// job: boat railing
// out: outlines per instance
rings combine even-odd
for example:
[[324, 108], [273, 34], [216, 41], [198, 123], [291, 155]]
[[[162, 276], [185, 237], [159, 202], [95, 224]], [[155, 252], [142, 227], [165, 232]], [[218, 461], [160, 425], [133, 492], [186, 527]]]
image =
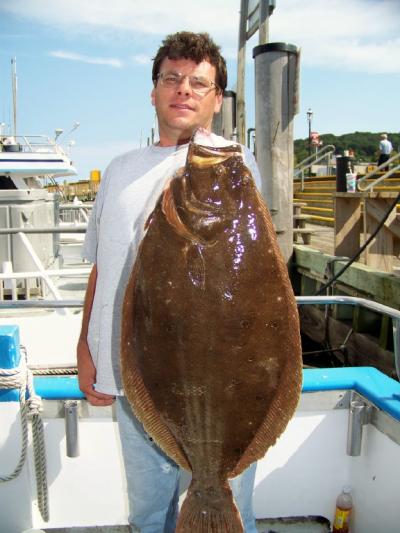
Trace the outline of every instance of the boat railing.
[[313, 154], [304, 159], [294, 167], [294, 178], [301, 177], [301, 189], [303, 192], [304, 188], [305, 172], [311, 169], [312, 166], [321, 161], [325, 160], [326, 168], [326, 174], [329, 175], [331, 170], [332, 157], [336, 149], [334, 145], [326, 145], [317, 152]]
[[400, 310], [395, 309], [380, 303], [362, 298], [347, 296], [298, 296], [296, 299], [298, 305], [348, 305], [356, 307], [361, 307], [389, 317], [392, 321], [393, 333], [393, 347], [396, 371], [398, 379], [400, 380]]
[[34, 153], [50, 153], [66, 155], [63, 149], [56, 142], [46, 135], [19, 135], [15, 136], [2, 136], [3, 146], [3, 150], [11, 152], [15, 151], [19, 152]]
[[[367, 309], [381, 314], [391, 318], [393, 327], [393, 339], [395, 366], [398, 379], [400, 379], [400, 310], [395, 309], [380, 303], [362, 298], [349, 296], [337, 296], [332, 295], [328, 296], [297, 296], [296, 299], [298, 306], [309, 305], [348, 305]], [[10, 300], [0, 301], [0, 310], [5, 309], [18, 309], [37, 308], [60, 309], [73, 307], [78, 308], [83, 306], [83, 300], [65, 300], [57, 299], [55, 300]]]
[[[62, 276], [85, 276], [89, 275], [91, 266], [89, 264], [79, 268], [46, 269], [33, 247], [26, 234], [49, 234], [72, 233], [85, 233], [87, 228], [87, 224], [83, 225], [78, 225], [36, 228], [12, 228], [0, 229], [0, 235], [19, 235], [25, 250], [37, 269], [34, 271], [13, 272], [11, 261], [3, 261], [3, 273], [0, 273], [0, 301], [4, 301], [4, 284], [10, 286], [12, 301], [18, 300], [17, 284], [17, 280], [22, 280], [26, 288], [25, 295], [29, 299], [28, 280], [35, 279], [46, 286], [56, 301], [61, 301], [62, 297], [52, 278]], [[64, 314], [69, 314], [61, 305], [59, 313]]]
[[[372, 192], [375, 187], [384, 180], [390, 177], [395, 173], [400, 171], [400, 152], [391, 157], [386, 161], [380, 165], [373, 169], [373, 170], [357, 180], [357, 189], [362, 192]], [[374, 180], [364, 186], [364, 183], [371, 179]], [[384, 170], [392, 164], [394, 165], [386, 171]], [[377, 174], [383, 171], [385, 172], [383, 174], [378, 176]]]
[[59, 207], [60, 221], [64, 223], [87, 224], [88, 222], [93, 205], [93, 202], [86, 202], [83, 204], [82, 202], [76, 204], [72, 203], [64, 204], [60, 204]]

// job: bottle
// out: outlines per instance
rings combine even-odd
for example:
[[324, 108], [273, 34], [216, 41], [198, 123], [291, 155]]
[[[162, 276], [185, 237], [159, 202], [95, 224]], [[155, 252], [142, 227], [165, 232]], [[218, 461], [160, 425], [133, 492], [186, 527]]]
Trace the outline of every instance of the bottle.
[[333, 525], [332, 533], [349, 533], [349, 528], [350, 518], [353, 506], [353, 501], [351, 493], [351, 487], [347, 485], [343, 487], [342, 492], [338, 496], [336, 500], [336, 507], [334, 520]]

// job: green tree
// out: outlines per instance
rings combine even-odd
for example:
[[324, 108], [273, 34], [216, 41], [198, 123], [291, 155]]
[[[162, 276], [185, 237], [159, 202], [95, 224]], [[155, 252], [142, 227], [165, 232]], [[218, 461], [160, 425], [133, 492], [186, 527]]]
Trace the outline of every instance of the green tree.
[[[355, 132], [337, 136], [330, 133], [319, 135], [322, 142], [322, 147], [327, 145], [332, 144], [336, 147], [336, 152], [342, 155], [344, 150], [353, 150], [356, 161], [365, 162], [376, 163], [378, 156], [378, 149], [381, 131], [377, 133], [367, 132]], [[308, 156], [308, 138], [304, 139], [296, 139], [294, 143], [295, 165]], [[400, 134], [387, 132], [389, 140], [391, 141], [395, 152], [400, 152]]]

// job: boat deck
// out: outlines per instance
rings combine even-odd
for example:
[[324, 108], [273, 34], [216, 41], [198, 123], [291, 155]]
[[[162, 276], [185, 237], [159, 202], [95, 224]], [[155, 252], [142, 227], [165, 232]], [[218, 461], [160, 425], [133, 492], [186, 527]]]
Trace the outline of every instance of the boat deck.
[[[295, 518], [273, 519], [267, 519], [257, 520], [257, 527], [258, 533], [330, 533], [329, 521], [322, 517], [297, 517]], [[44, 533], [130, 533], [130, 527], [126, 526], [108, 526], [86, 527], [58, 528], [44, 529]]]
[[[312, 233], [311, 238], [311, 242], [307, 244], [300, 243], [307, 248], [312, 248], [328, 255], [334, 256], [334, 228], [332, 227], [309, 223], [307, 223], [306, 228]], [[393, 256], [393, 273], [397, 273], [400, 268], [400, 257]], [[361, 264], [366, 264], [363, 255], [356, 261]]]
[[[309, 223], [307, 223], [306, 228], [312, 232], [311, 243], [305, 246], [316, 249], [326, 254], [330, 255], [334, 255], [334, 228], [332, 227]], [[395, 266], [400, 267], [400, 260], [397, 256], [394, 260]], [[363, 263], [362, 255], [358, 262]]]

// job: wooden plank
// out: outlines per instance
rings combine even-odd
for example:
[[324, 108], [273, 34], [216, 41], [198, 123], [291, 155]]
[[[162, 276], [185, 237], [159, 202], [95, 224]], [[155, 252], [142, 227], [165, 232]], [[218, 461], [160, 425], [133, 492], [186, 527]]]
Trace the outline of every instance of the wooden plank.
[[[383, 200], [380, 202], [373, 199], [367, 199], [366, 202], [368, 215], [380, 222], [386, 214], [391, 202], [387, 202]], [[394, 236], [400, 239], [400, 218], [395, 209], [394, 208], [386, 221], [384, 225]]]
[[[368, 266], [358, 263], [354, 263], [341, 275], [339, 283], [348, 287], [352, 294], [356, 296], [372, 298], [376, 301], [400, 310], [400, 276], [395, 276], [385, 272], [380, 272]], [[336, 257], [302, 245], [295, 245], [294, 252], [294, 261], [297, 267], [309, 272], [309, 277], [313, 279], [323, 279], [326, 269], [327, 263]], [[345, 265], [345, 261], [339, 261], [335, 263], [335, 273]]]
[[310, 244], [311, 242], [311, 237], [315, 232], [314, 230], [310, 230], [306, 228], [305, 228], [295, 227], [297, 228], [293, 228], [293, 242], [297, 242], [297, 239], [299, 235], [301, 236], [304, 244]]
[[[367, 260], [367, 265], [391, 273], [393, 265], [393, 235], [387, 227], [383, 226], [372, 242], [368, 247]], [[390, 198], [365, 198], [366, 220], [366, 227], [367, 233], [364, 237], [365, 239], [374, 233], [384, 216], [393, 200]], [[394, 209], [386, 222], [390, 223], [397, 217]]]
[[356, 253], [360, 246], [360, 237], [362, 225], [361, 214], [361, 199], [360, 195], [347, 193], [346, 197], [334, 195], [334, 211], [335, 215], [334, 230], [334, 252], [336, 256], [352, 256]]
[[293, 215], [293, 227], [296, 228], [305, 228], [306, 226], [306, 222], [310, 220], [310, 215], [298, 214], [297, 215]]
[[[348, 362], [351, 366], [374, 366], [386, 374], [392, 377], [396, 375], [394, 364], [394, 360], [393, 353], [380, 347], [377, 340], [376, 341], [364, 334], [353, 332], [349, 337], [346, 343]], [[326, 340], [325, 335], [325, 320], [324, 311], [318, 309], [314, 306], [300, 306], [299, 310], [302, 332], [319, 344], [323, 344]], [[350, 332], [350, 327], [343, 323], [332, 318], [328, 318], [328, 333], [331, 347], [336, 348], [340, 347]], [[344, 355], [341, 351], [335, 351], [335, 355], [344, 363], [345, 362]]]

